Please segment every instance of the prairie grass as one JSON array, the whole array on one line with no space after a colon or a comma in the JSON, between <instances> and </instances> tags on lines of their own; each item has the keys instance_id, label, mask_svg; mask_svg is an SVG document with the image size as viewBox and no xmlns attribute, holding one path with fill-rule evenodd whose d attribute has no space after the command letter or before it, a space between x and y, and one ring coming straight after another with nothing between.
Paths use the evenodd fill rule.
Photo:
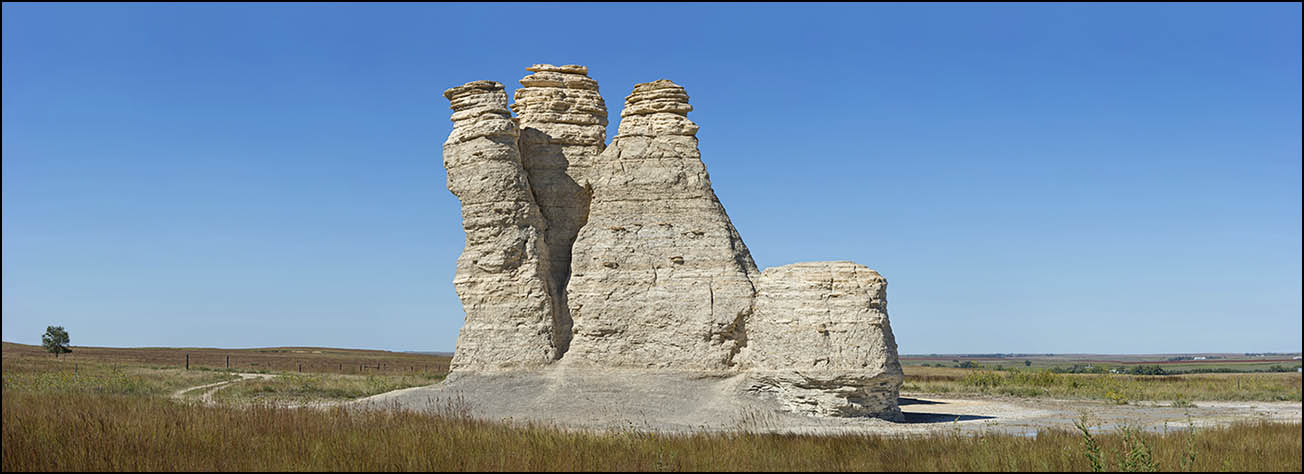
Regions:
<instances>
[{"instance_id":1,"label":"prairie grass","mask_svg":"<svg viewBox=\"0 0 1304 474\"><path fill-rule=\"evenodd\" d=\"M906 381L901 390L907 392L964 395L1009 396L1028 398L1043 397L1067 399L1098 399L1121 403L1132 401L1175 401L1183 403L1195 400L1262 401L1301 401L1304 388L1299 373L1227 374L1152 376L1141 376L1110 374L1058 374L1042 370L1017 370L1013 371L963 371L911 376L908 371Z\"/></svg>"},{"instance_id":2,"label":"prairie grass","mask_svg":"<svg viewBox=\"0 0 1304 474\"><path fill-rule=\"evenodd\" d=\"M1063 471L1092 469L1081 435L1069 430L1042 431L1035 436L943 434L905 438L864 435L829 436L720 433L673 436L633 432L606 434L561 431L551 428L490 423L457 416L408 412L282 409L258 406L242 409L179 404L161 398L86 394L41 394L7 391L3 395L3 470L8 471L47 470L533 470L726 471L775 470L938 471L1011 470ZM1107 465L1134 465L1140 460L1164 470L1198 470L1301 471L1301 433L1299 424L1256 423L1184 432L1095 434L1093 440ZM1145 448L1144 458L1137 457L1138 445Z\"/></svg>"},{"instance_id":3,"label":"prairie grass","mask_svg":"<svg viewBox=\"0 0 1304 474\"><path fill-rule=\"evenodd\" d=\"M280 347L249 349L191 348L112 348L73 346L73 352L60 357L60 361L79 363L98 363L184 369L188 359L191 370L234 370L244 372L285 372L402 375L430 374L439 376L448 372L451 357L443 355L348 349L300 347ZM55 359L40 346L4 342L2 346L4 359Z\"/></svg>"},{"instance_id":4,"label":"prairie grass","mask_svg":"<svg viewBox=\"0 0 1304 474\"><path fill-rule=\"evenodd\" d=\"M275 404L250 403L241 408L177 403L166 396L181 388L232 379L231 373L47 358L12 357L8 352L3 361L3 470L206 470L629 470L633 471L868 470L920 471L1148 469L1171 470L1301 470L1301 432L1299 424L1246 423L1228 427L1157 433L1121 429L1114 433L1075 432L1071 425L1030 436L948 433L903 438L873 435L820 436L743 433L706 433L676 436L635 432L596 434L529 425L512 425L473 420L455 406L436 407L435 413L275 408ZM1099 395L1098 390L1163 397L1190 388L1180 384L1210 384L1203 391L1173 399L1201 399L1200 393L1219 393L1233 387L1252 393L1298 392L1298 381L1270 374L1266 380L1223 376L1174 378L1023 373L1019 375L965 371L956 376L940 373L912 382L994 394L1005 388L1035 389L1045 396ZM442 375L341 375L296 373L265 381L239 381L216 394L237 401L355 398L403 387L430 384Z\"/></svg>"},{"instance_id":5,"label":"prairie grass","mask_svg":"<svg viewBox=\"0 0 1304 474\"><path fill-rule=\"evenodd\" d=\"M5 358L3 362L3 386L6 393L17 392L46 394L57 393L72 393L145 396L165 396L186 387L231 380L239 378L228 373L208 371L187 371L180 369L157 369L135 366L86 362L75 363L51 359Z\"/></svg>"}]
</instances>

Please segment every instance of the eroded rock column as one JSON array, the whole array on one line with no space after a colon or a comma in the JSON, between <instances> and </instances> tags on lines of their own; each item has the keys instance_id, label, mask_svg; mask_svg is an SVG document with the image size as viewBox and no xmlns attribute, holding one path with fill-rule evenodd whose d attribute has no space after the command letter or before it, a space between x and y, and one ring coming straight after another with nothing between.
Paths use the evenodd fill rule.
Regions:
<instances>
[{"instance_id":1,"label":"eroded rock column","mask_svg":"<svg viewBox=\"0 0 1304 474\"><path fill-rule=\"evenodd\" d=\"M791 411L830 416L878 416L893 420L901 418L896 402L903 375L898 359L896 343L889 324L886 305L886 280L874 270L852 262L807 262L766 269L758 280L755 313L748 328L748 346L738 359L753 379L753 390L771 392Z\"/></svg>"},{"instance_id":2,"label":"eroded rock column","mask_svg":"<svg viewBox=\"0 0 1304 474\"><path fill-rule=\"evenodd\" d=\"M627 99L617 135L598 159L589 179L593 194L587 223L582 227L572 250L568 302L575 332L563 363L579 366L723 370L732 367L732 358L744 343L746 319L750 316L754 291L751 277L759 275L748 251L715 194L696 144L697 125L685 116L692 108L683 88L666 79L637 85Z\"/></svg>"},{"instance_id":3,"label":"eroded rock column","mask_svg":"<svg viewBox=\"0 0 1304 474\"><path fill-rule=\"evenodd\" d=\"M443 147L444 165L448 173L447 186L461 201L463 225L466 235L466 246L458 261L454 285L466 313L466 321L460 332L452 367L462 373L469 371L542 366L554 360L558 353L553 341L555 310L550 281L548 250L544 243L545 223L537 205L518 150L518 129L511 117L503 84L489 81L476 81L447 90L443 95L451 101L453 130Z\"/></svg>"},{"instance_id":4,"label":"eroded rock column","mask_svg":"<svg viewBox=\"0 0 1304 474\"><path fill-rule=\"evenodd\" d=\"M526 68L531 74L520 80L523 87L516 90L512 108L517 114L521 132L519 141L523 165L529 177L536 201L547 223L546 240L551 260L551 277L556 293L559 314L555 336L560 352L564 353L570 338L571 327L565 292L570 272L571 250L580 229L588 219L590 195L586 185L594 159L605 149L607 112L596 81L588 77L586 67L575 65L558 66L540 64Z\"/></svg>"}]
</instances>

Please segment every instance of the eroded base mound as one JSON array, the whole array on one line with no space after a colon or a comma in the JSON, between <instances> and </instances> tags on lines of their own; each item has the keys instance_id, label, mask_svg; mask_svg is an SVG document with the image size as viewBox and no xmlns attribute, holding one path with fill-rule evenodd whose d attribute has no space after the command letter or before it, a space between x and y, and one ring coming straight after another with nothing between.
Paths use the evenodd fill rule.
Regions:
<instances>
[{"instance_id":1,"label":"eroded base mound","mask_svg":"<svg viewBox=\"0 0 1304 474\"><path fill-rule=\"evenodd\" d=\"M877 418L803 416L784 411L777 399L751 395L738 396L738 390L747 390L745 376L705 377L700 374L641 373L622 371L576 373L573 369L490 375L464 375L436 385L406 389L374 396L352 404L363 408L412 410L472 416L481 420L529 423L566 429L655 432L675 434L741 431L830 435L837 434L924 435L943 433L1006 433L1032 436L1043 430L1075 430L1074 422L1087 413L1093 423L1093 432L1111 432L1116 427L1130 424L1156 433L1189 426L1208 427L1251 421L1300 422L1299 402L1195 402L1197 407L1175 407L1152 403L1119 405L1097 400L1072 400L997 398L940 398L934 395L906 393L899 400L904 422L892 422Z\"/></svg>"},{"instance_id":2,"label":"eroded base mound","mask_svg":"<svg viewBox=\"0 0 1304 474\"><path fill-rule=\"evenodd\" d=\"M873 425L890 426L892 422L873 417L825 417L791 413L774 393L754 390L755 379L745 373L721 373L588 369L550 367L541 370L492 373L455 374L441 384L391 392L367 399L362 405L373 408L397 408L468 415L485 420L527 422L569 428L669 432L732 431L783 431L806 432L855 427L857 431ZM885 416L899 419L900 412L896 411Z\"/></svg>"}]
</instances>

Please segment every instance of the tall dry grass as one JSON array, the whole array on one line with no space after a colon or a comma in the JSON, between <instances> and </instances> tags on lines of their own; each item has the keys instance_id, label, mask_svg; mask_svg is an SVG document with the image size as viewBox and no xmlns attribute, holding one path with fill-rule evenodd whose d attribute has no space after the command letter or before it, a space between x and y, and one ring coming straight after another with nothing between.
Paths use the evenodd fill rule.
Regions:
<instances>
[{"instance_id":1,"label":"tall dry grass","mask_svg":"<svg viewBox=\"0 0 1304 474\"><path fill-rule=\"evenodd\" d=\"M300 410L259 407L236 409L180 404L157 398L83 394L39 394L7 391L3 394L3 470L496 470L581 471L604 470L657 471L703 470L722 471L776 470L937 471L1010 470L1082 471L1092 469L1080 435L1069 430L1040 432L1037 436L943 434L925 437L897 438L863 435L828 436L745 434L705 434L674 436L639 433L593 434L480 422L461 417L411 413ZM1192 448L1197 455L1188 467L1195 470L1301 471L1301 425L1259 423L1212 429L1198 429L1189 441L1184 433L1136 434L1148 444L1154 464L1164 471L1186 467ZM1098 434L1093 437L1106 458L1125 451L1121 434Z\"/></svg>"}]
</instances>

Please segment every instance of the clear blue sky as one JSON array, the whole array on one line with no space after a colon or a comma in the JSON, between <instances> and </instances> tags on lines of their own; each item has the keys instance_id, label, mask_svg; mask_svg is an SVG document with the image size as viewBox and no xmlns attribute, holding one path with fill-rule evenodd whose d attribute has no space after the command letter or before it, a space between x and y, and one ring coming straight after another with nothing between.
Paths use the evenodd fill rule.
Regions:
<instances>
[{"instance_id":1,"label":"clear blue sky","mask_svg":"<svg viewBox=\"0 0 1304 474\"><path fill-rule=\"evenodd\" d=\"M691 94L702 153L718 195L761 268L812 260L855 260L887 276L890 317L902 353L1296 351L1301 349L1301 9L1299 4L973 5L229 4L59 5L6 3L3 7L3 340L36 344L46 325L64 325L76 345L239 347L293 345L451 351L464 316L451 283L464 240L457 199L446 190L440 148L452 127L442 90L472 80L496 80L513 90L532 63L587 64L611 109L613 136L623 99L637 82L671 78Z\"/></svg>"}]
</instances>

